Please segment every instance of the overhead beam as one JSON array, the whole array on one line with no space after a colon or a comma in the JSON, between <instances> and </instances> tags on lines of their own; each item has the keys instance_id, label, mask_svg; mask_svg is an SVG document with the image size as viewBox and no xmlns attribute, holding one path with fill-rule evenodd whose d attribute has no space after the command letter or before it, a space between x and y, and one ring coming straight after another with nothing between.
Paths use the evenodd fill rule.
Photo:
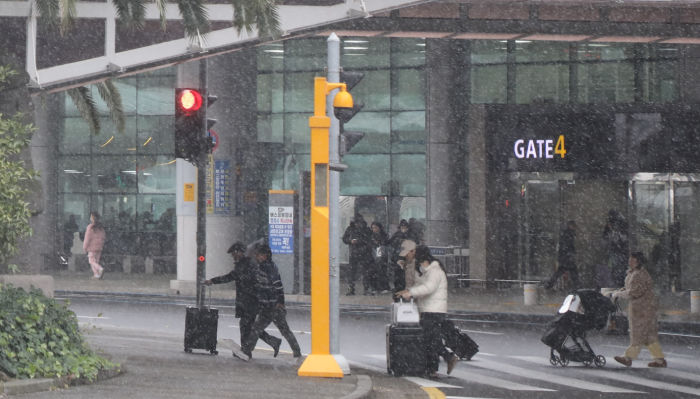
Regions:
<instances>
[{"instance_id":1,"label":"overhead beam","mask_svg":"<svg viewBox=\"0 0 700 399\"><path fill-rule=\"evenodd\" d=\"M206 34L205 40L198 40L195 44L187 37L116 53L116 14L111 1L95 2L77 1L75 18L105 19L105 53L101 56L44 68L37 68L37 10L32 1L12 1L0 0L0 17L27 17L26 70L33 88L44 91L62 90L67 87L129 73L156 66L221 53L248 44L255 44L261 42L256 32L237 31L233 28L212 31ZM278 5L282 38L288 38L303 31L338 22L365 17L403 7L429 2L431 0L347 0L341 3L328 6ZM210 22L233 21L232 5L208 4L207 8ZM146 7L145 20L157 20L161 18L155 3L148 3ZM176 21L182 18L176 5L168 4L166 12L167 20Z\"/></svg>"}]
</instances>

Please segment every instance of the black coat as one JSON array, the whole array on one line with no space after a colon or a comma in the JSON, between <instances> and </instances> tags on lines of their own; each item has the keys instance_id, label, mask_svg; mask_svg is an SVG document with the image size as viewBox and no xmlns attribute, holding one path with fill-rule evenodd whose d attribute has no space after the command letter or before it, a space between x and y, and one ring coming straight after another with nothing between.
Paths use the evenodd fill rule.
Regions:
<instances>
[{"instance_id":1,"label":"black coat","mask_svg":"<svg viewBox=\"0 0 700 399\"><path fill-rule=\"evenodd\" d=\"M575 257L575 240L576 234L574 229L567 228L562 231L559 240L558 258L559 268L566 270L576 270Z\"/></svg>"},{"instance_id":2,"label":"black coat","mask_svg":"<svg viewBox=\"0 0 700 399\"><path fill-rule=\"evenodd\" d=\"M349 246L349 258L350 263L354 263L373 262L372 249L372 233L367 224L351 222L347 229L346 229L342 238L343 242ZM356 244L351 243L353 239L357 240Z\"/></svg>"},{"instance_id":3,"label":"black coat","mask_svg":"<svg viewBox=\"0 0 700 399\"><path fill-rule=\"evenodd\" d=\"M256 314L258 310L258 301L256 287L257 281L258 267L247 257L242 257L235 265L234 269L228 274L217 277L211 279L212 283L216 284L225 283L232 281L236 281L235 317L240 318L245 314Z\"/></svg>"}]
</instances>

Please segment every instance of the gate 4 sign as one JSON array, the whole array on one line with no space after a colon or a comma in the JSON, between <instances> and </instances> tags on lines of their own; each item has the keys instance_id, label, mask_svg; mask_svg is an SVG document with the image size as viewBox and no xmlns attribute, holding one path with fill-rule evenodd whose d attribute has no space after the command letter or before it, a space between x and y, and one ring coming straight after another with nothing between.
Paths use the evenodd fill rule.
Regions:
<instances>
[{"instance_id":1,"label":"gate 4 sign","mask_svg":"<svg viewBox=\"0 0 700 399\"><path fill-rule=\"evenodd\" d=\"M564 135L560 135L554 145L554 139L519 139L515 141L513 149L515 157L519 159L552 159L556 155L560 155L561 159L565 158L566 152Z\"/></svg>"},{"instance_id":2,"label":"gate 4 sign","mask_svg":"<svg viewBox=\"0 0 700 399\"><path fill-rule=\"evenodd\" d=\"M294 246L293 239L293 234L294 218L293 207L279 206L269 206L269 244L273 254L292 254Z\"/></svg>"}]
</instances>

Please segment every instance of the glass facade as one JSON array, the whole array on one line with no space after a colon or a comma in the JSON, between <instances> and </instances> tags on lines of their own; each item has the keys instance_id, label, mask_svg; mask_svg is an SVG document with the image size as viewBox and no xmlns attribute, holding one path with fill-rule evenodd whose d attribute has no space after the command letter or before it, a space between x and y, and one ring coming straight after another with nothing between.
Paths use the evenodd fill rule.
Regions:
<instances>
[{"instance_id":1,"label":"glass facade","mask_svg":"<svg viewBox=\"0 0 700 399\"><path fill-rule=\"evenodd\" d=\"M342 158L349 168L341 174L341 196L381 196L425 203L426 127L426 39L407 39L344 37L341 42L341 64L345 71L364 72L364 77L351 91L355 100L363 103L365 108L343 127L349 131L362 131L365 137ZM309 135L308 118L313 112L313 80L315 76L323 76L326 63L326 38L314 38L287 41L263 46L258 50L257 105L258 141L283 144L284 153L274 173L271 189L298 189L299 172L309 171ZM367 215L371 221L376 218L383 223L398 223L398 220L388 220L377 215ZM401 207L394 213L399 217L410 217ZM418 218L425 218L424 204ZM380 212L386 217L387 210Z\"/></svg>"},{"instance_id":2,"label":"glass facade","mask_svg":"<svg viewBox=\"0 0 700 399\"><path fill-rule=\"evenodd\" d=\"M101 213L107 233L107 241L103 252L108 265L128 255L171 257L168 267L174 271L176 251L176 233L175 204L176 176L173 141L173 89L175 81L175 68L168 68L114 81L122 99L126 123L124 132L118 132L109 116L109 110L94 86L90 90L99 112L101 129L99 134L93 135L69 96L64 96L64 117L59 130L58 185L58 229L63 232L65 223L74 216L80 233L84 232L89 220L89 212L94 211ZM63 240L69 241L70 236L64 233ZM71 247L64 241L64 250Z\"/></svg>"}]
</instances>

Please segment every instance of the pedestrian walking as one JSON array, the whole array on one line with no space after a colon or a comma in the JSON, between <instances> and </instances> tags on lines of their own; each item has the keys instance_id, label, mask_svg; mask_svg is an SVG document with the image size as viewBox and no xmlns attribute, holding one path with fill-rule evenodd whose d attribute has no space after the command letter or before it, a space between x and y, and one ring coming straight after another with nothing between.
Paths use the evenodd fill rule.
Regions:
<instances>
[{"instance_id":1,"label":"pedestrian walking","mask_svg":"<svg viewBox=\"0 0 700 399\"><path fill-rule=\"evenodd\" d=\"M579 277L575 258L576 254L575 240L577 227L575 221L569 220L560 235L558 247L558 260L557 269L547 282L544 288L551 289L558 279L567 273L573 284L573 288L576 289L579 287Z\"/></svg>"},{"instance_id":2,"label":"pedestrian walking","mask_svg":"<svg viewBox=\"0 0 700 399\"><path fill-rule=\"evenodd\" d=\"M401 260L402 244L405 240L410 240L414 242L414 249L415 247L415 239L413 239L409 232L409 227L408 223L404 218L399 222L399 226L389 240L388 246L389 250L389 262L394 286L392 291L397 292L406 288L404 281L405 277L403 267L399 265L399 261Z\"/></svg>"},{"instance_id":3,"label":"pedestrian walking","mask_svg":"<svg viewBox=\"0 0 700 399\"><path fill-rule=\"evenodd\" d=\"M227 253L230 253L234 261L234 269L230 272L224 275L218 276L204 281L204 285L221 284L235 281L236 298L235 299L235 317L240 319L239 323L240 341L250 334L255 320L258 313L258 300L256 289L258 267L245 255L246 247L242 242L236 242L228 249ZM259 333L259 338L273 348L273 356L277 357L282 340L269 334L264 330Z\"/></svg>"},{"instance_id":4,"label":"pedestrian walking","mask_svg":"<svg viewBox=\"0 0 700 399\"><path fill-rule=\"evenodd\" d=\"M373 295L375 292L373 288L374 283L372 277L374 265L374 260L372 256L371 237L371 230L370 230L361 214L357 214L346 229L342 238L343 242L349 246L349 272L348 279L349 289L346 295L355 295L355 284L358 272L362 272L363 295Z\"/></svg>"},{"instance_id":5,"label":"pedestrian walking","mask_svg":"<svg viewBox=\"0 0 700 399\"><path fill-rule=\"evenodd\" d=\"M443 343L442 334L443 329L442 324L446 317L448 296L446 273L442 264L432 256L428 247L423 245L418 245L415 249L415 260L418 266L415 285L405 290L399 291L396 295L405 299L416 298L420 316L420 324L423 329L426 354L426 373L429 378L438 379L439 357L443 357L447 363L447 374L451 374L459 359L456 355L447 349Z\"/></svg>"},{"instance_id":6,"label":"pedestrian walking","mask_svg":"<svg viewBox=\"0 0 700 399\"><path fill-rule=\"evenodd\" d=\"M83 245L83 249L88 255L88 261L91 267L93 274L93 279L102 279L104 274L104 269L99 263L106 239L106 233L101 221L100 215L97 211L90 212L90 220L91 222L87 227L84 238Z\"/></svg>"},{"instance_id":7,"label":"pedestrian walking","mask_svg":"<svg viewBox=\"0 0 700 399\"><path fill-rule=\"evenodd\" d=\"M255 256L258 263L258 269L256 287L259 308L257 316L250 332L241 341L241 350L233 350L233 355L242 360L247 361L252 358L252 353L261 334L270 323L274 324L289 344L295 358L301 357L301 349L286 320L286 313L284 291L277 266L271 259L271 248L266 244L258 244L255 249Z\"/></svg>"},{"instance_id":8,"label":"pedestrian walking","mask_svg":"<svg viewBox=\"0 0 700 399\"><path fill-rule=\"evenodd\" d=\"M657 300L653 290L653 282L648 272L644 267L645 258L642 252L634 252L629 258L628 263L629 267L625 280L625 286L611 293L612 299L623 298L628 299L628 309L630 344L623 356L614 356L616 361L628 367L631 366L633 360L639 355L642 346L646 346L653 357L652 361L648 363L648 367L668 367L659 342L657 320Z\"/></svg>"}]
</instances>

